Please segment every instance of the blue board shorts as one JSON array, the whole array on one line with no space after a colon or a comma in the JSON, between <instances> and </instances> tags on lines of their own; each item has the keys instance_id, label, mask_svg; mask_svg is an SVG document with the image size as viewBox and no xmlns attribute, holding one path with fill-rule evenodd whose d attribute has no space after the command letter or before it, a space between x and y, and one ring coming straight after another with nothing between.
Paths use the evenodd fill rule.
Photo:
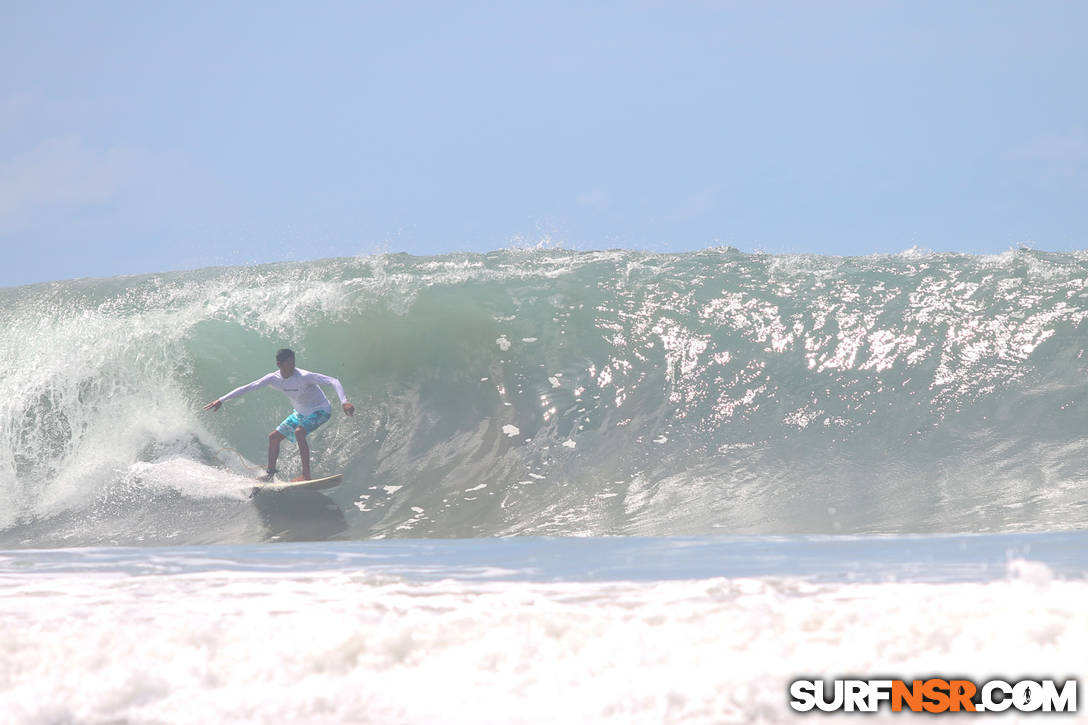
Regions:
<instances>
[{"instance_id":1,"label":"blue board shorts","mask_svg":"<svg viewBox=\"0 0 1088 725\"><path fill-rule=\"evenodd\" d=\"M330 412L326 410L318 410L308 415L302 416L295 410L276 429L289 440L297 445L295 434L295 429L301 425L307 433L311 433L331 418Z\"/></svg>"}]
</instances>

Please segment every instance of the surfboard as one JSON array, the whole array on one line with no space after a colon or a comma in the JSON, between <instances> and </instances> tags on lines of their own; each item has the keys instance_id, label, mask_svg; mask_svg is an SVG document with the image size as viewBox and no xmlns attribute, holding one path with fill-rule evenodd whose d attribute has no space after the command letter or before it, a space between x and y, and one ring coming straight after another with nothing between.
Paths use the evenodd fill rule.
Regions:
<instances>
[{"instance_id":1,"label":"surfboard","mask_svg":"<svg viewBox=\"0 0 1088 725\"><path fill-rule=\"evenodd\" d=\"M274 481L266 483L262 482L257 482L254 487L256 491L312 490L332 488L338 486L342 481L342 474L337 474L326 477L301 481L292 481L288 482L278 481Z\"/></svg>"}]
</instances>

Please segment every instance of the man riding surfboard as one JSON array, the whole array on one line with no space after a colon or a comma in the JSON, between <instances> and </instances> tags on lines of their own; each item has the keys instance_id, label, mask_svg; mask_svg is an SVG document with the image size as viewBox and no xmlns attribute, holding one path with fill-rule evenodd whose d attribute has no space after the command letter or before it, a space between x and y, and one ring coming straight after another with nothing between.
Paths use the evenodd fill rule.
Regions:
<instances>
[{"instance_id":1,"label":"man riding surfboard","mask_svg":"<svg viewBox=\"0 0 1088 725\"><path fill-rule=\"evenodd\" d=\"M331 418L331 404L319 385L329 385L336 390L345 413L353 416L354 406L348 402L341 382L336 378L295 367L295 355L291 349L284 348L277 351L276 360L278 370L248 384L240 387L204 406L204 410L218 410L223 402L262 387L270 386L286 394L294 406L294 411L274 430L269 434L269 441L267 473L257 479L264 482L272 482L279 453L280 442L286 438L297 444L302 462L302 476L294 481L310 481L310 453L306 436Z\"/></svg>"}]
</instances>

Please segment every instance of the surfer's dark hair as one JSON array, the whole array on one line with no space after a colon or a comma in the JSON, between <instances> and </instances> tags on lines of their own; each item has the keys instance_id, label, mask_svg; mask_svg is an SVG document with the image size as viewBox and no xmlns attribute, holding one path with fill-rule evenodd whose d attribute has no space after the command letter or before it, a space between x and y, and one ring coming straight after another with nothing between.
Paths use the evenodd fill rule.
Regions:
<instances>
[{"instance_id":1,"label":"surfer's dark hair","mask_svg":"<svg viewBox=\"0 0 1088 725\"><path fill-rule=\"evenodd\" d=\"M295 355L292 349L286 348L282 348L277 351L276 356L276 362L279 363L283 362L287 360L294 359Z\"/></svg>"}]
</instances>

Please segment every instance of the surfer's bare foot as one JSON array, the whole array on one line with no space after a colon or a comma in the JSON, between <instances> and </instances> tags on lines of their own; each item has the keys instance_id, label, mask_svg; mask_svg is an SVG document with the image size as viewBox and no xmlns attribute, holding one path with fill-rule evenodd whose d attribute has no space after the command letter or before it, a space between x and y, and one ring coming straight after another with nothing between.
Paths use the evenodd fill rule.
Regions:
<instances>
[{"instance_id":1,"label":"surfer's bare foot","mask_svg":"<svg viewBox=\"0 0 1088 725\"><path fill-rule=\"evenodd\" d=\"M257 480L261 482L268 483L273 481L275 471L271 471L261 476L257 477Z\"/></svg>"},{"instance_id":2,"label":"surfer's bare foot","mask_svg":"<svg viewBox=\"0 0 1088 725\"><path fill-rule=\"evenodd\" d=\"M291 482L302 482L310 479L308 479L302 476L293 479L292 480Z\"/></svg>"}]
</instances>

